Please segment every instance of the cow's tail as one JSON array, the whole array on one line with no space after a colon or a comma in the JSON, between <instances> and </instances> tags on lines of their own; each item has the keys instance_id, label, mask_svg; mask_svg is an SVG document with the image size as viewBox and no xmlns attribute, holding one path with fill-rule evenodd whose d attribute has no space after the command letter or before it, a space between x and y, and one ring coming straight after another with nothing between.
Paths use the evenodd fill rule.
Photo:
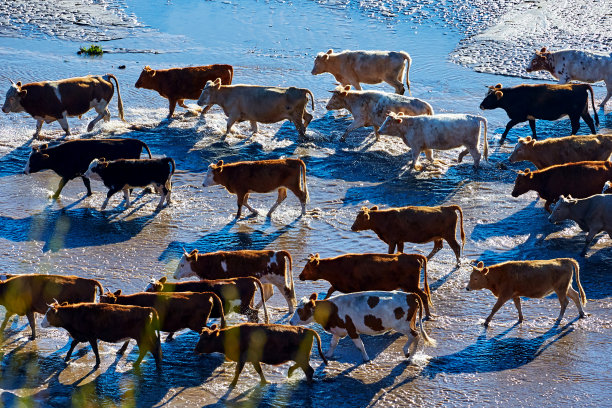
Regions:
<instances>
[{"instance_id":1,"label":"cow's tail","mask_svg":"<svg viewBox=\"0 0 612 408\"><path fill-rule=\"evenodd\" d=\"M487 119L483 117L479 117L479 122L483 123L484 133L484 147L483 151L484 157L487 162L489 161L488 158L489 149L487 133Z\"/></svg>"},{"instance_id":2,"label":"cow's tail","mask_svg":"<svg viewBox=\"0 0 612 408\"><path fill-rule=\"evenodd\" d=\"M458 211L459 215L460 225L460 234L462 245L462 251L464 248L465 240L465 236L463 220L463 212L460 206L456 205L452 205L448 207L450 208L454 211Z\"/></svg>"},{"instance_id":3,"label":"cow's tail","mask_svg":"<svg viewBox=\"0 0 612 408\"><path fill-rule=\"evenodd\" d=\"M261 296L261 300L264 310L264 315L265 323L268 324L269 322L269 317L265 299L263 287L261 282L258 278L252 277L260 292Z\"/></svg>"},{"instance_id":4,"label":"cow's tail","mask_svg":"<svg viewBox=\"0 0 612 408\"><path fill-rule=\"evenodd\" d=\"M124 118L124 109L122 100L120 92L120 88L116 77L112 74L108 74L106 75L110 78L108 79L114 79L116 85L118 98L118 108L119 116L122 121L126 122Z\"/></svg>"},{"instance_id":5,"label":"cow's tail","mask_svg":"<svg viewBox=\"0 0 612 408\"><path fill-rule=\"evenodd\" d=\"M591 100L592 106L594 113L595 125L598 126L599 126L599 120L596 108L595 109L594 98L594 93L593 89L591 85L585 84L587 88L590 92L591 96ZM587 102L587 111L588 109L588 100Z\"/></svg>"},{"instance_id":6,"label":"cow's tail","mask_svg":"<svg viewBox=\"0 0 612 408\"><path fill-rule=\"evenodd\" d=\"M165 160L167 163L171 165L171 167L170 176L171 176L175 173L176 169L176 167L174 159L170 157L166 157Z\"/></svg>"},{"instance_id":7,"label":"cow's tail","mask_svg":"<svg viewBox=\"0 0 612 408\"><path fill-rule=\"evenodd\" d=\"M214 306L215 301L219 307L220 313L221 324L221 328L225 328L226 326L225 313L223 308L223 304L219 296L212 292L210 292L211 297L212 295L213 301L213 308Z\"/></svg>"},{"instance_id":8,"label":"cow's tail","mask_svg":"<svg viewBox=\"0 0 612 408\"><path fill-rule=\"evenodd\" d=\"M423 338L425 344L429 346L435 347L437 343L434 339L430 338L424 329L422 320L423 318L423 304L419 296L413 293L413 295L417 302L419 306L419 318L418 320L420 333Z\"/></svg>"},{"instance_id":9,"label":"cow's tail","mask_svg":"<svg viewBox=\"0 0 612 408\"><path fill-rule=\"evenodd\" d=\"M321 343L321 339L319 335L315 330L306 328L306 330L308 330L313 333L313 337L316 339L318 351L320 355L320 356L325 364L328 365L328 361L324 354L323 353Z\"/></svg>"},{"instance_id":10,"label":"cow's tail","mask_svg":"<svg viewBox=\"0 0 612 408\"><path fill-rule=\"evenodd\" d=\"M300 174L300 186L301 190L305 193L305 201L306 203L310 202L310 199L307 185L306 180L306 166L304 162L300 159L299 158Z\"/></svg>"},{"instance_id":11,"label":"cow's tail","mask_svg":"<svg viewBox=\"0 0 612 408\"><path fill-rule=\"evenodd\" d=\"M572 265L575 276L576 283L579 290L580 300L582 305L585 305L587 303L587 299L584 291L581 284L579 274L579 265L578 263L575 259L569 258L568 259L571 264Z\"/></svg>"},{"instance_id":12,"label":"cow's tail","mask_svg":"<svg viewBox=\"0 0 612 408\"><path fill-rule=\"evenodd\" d=\"M99 291L99 295L100 297L102 296L104 292L103 293L103 288L102 284L98 281L97 280L93 280L95 287L97 287ZM95 292L94 294L94 300L95 298Z\"/></svg>"},{"instance_id":13,"label":"cow's tail","mask_svg":"<svg viewBox=\"0 0 612 408\"><path fill-rule=\"evenodd\" d=\"M296 307L297 303L295 292L292 268L292 259L290 253L286 251L282 250L277 252L277 254L281 256L286 258L288 262L288 270L290 286L290 293L292 300L292 302ZM286 277L285 279L285 285L286 283ZM287 269L286 272L287 274Z\"/></svg>"},{"instance_id":14,"label":"cow's tail","mask_svg":"<svg viewBox=\"0 0 612 408\"><path fill-rule=\"evenodd\" d=\"M403 51L398 52L401 54L406 61L405 72L406 76L405 78L408 92L411 97L410 83L409 78L409 73L411 62L411 58L408 53L407 53Z\"/></svg>"},{"instance_id":15,"label":"cow's tail","mask_svg":"<svg viewBox=\"0 0 612 408\"><path fill-rule=\"evenodd\" d=\"M427 295L428 303L431 307L433 304L431 300L431 293L430 288L428 283L427 272L427 266L428 260L427 262L427 257L423 256L420 257L422 257L421 266L423 268L424 274L424 287L426 295ZM419 273L420 275L420 271L419 269Z\"/></svg>"},{"instance_id":16,"label":"cow's tail","mask_svg":"<svg viewBox=\"0 0 612 408\"><path fill-rule=\"evenodd\" d=\"M150 159L152 158L152 155L150 150L148 146L145 142L139 140L140 143L143 149L144 148L146 150Z\"/></svg>"},{"instance_id":17,"label":"cow's tail","mask_svg":"<svg viewBox=\"0 0 612 408\"><path fill-rule=\"evenodd\" d=\"M233 81L233 76L234 72L233 71L233 67L230 66L228 69L229 75L229 82L225 85L231 85Z\"/></svg>"},{"instance_id":18,"label":"cow's tail","mask_svg":"<svg viewBox=\"0 0 612 408\"><path fill-rule=\"evenodd\" d=\"M161 323L159 319L159 316L156 310L157 309L152 308L151 307L152 311L150 315L151 319L151 324L155 332L155 336L157 341L157 345L159 354L159 358L161 359L161 337L160 333Z\"/></svg>"},{"instance_id":19,"label":"cow's tail","mask_svg":"<svg viewBox=\"0 0 612 408\"><path fill-rule=\"evenodd\" d=\"M310 95L312 109L313 111L315 110L314 101L314 96L312 92L308 89L304 89L306 93L306 95Z\"/></svg>"}]
</instances>

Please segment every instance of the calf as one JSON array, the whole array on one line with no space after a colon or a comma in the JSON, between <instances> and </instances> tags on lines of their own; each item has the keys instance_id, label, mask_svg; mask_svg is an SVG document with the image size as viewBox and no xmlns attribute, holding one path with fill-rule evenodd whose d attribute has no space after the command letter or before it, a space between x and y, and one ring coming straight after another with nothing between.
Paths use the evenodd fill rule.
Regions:
<instances>
[{"instance_id":1,"label":"calf","mask_svg":"<svg viewBox=\"0 0 612 408\"><path fill-rule=\"evenodd\" d=\"M154 70L147 66L144 67L135 85L136 88L143 88L156 91L163 97L169 100L169 111L168 118L172 117L177 103L184 108L188 108L184 103L184 99L198 99L206 82L210 80L213 81L220 78L222 84L227 85L231 84L233 77L233 69L232 65L218 64L213 65L163 69ZM208 105L201 113L203 115L210 109L212 105Z\"/></svg>"},{"instance_id":2,"label":"calf","mask_svg":"<svg viewBox=\"0 0 612 408\"><path fill-rule=\"evenodd\" d=\"M561 196L552 210L549 221L555 224L563 220L570 219L576 222L582 230L587 232L586 240L581 255L585 256L589 245L598 233L604 231L612 238L612 197L608 194L598 194L582 199L574 199L570 196L567 197Z\"/></svg>"},{"instance_id":3,"label":"calf","mask_svg":"<svg viewBox=\"0 0 612 408\"><path fill-rule=\"evenodd\" d=\"M0 327L0 334L4 331L9 319L13 315L26 316L32 331L31 340L36 338L35 317L34 312L43 314L48 310L48 305L54 301L74 303L95 301L96 287L102 296L103 291L102 285L96 280L71 276L36 274L27 274L25 275L17 275L0 282L0 304L6 308L5 318Z\"/></svg>"},{"instance_id":4,"label":"calf","mask_svg":"<svg viewBox=\"0 0 612 408\"><path fill-rule=\"evenodd\" d=\"M214 318L221 318L222 327L225 327L225 323L223 306L218 296L211 292L202 292L150 293L144 292L128 295L122 295L122 290L118 290L114 293L108 292L100 298L100 303L141 306L154 308L157 312L159 320L158 330L170 333L165 341L171 341L175 332L187 328L199 332L206 326L209 317ZM129 341L126 341L121 349L121 353L126 349Z\"/></svg>"},{"instance_id":5,"label":"calf","mask_svg":"<svg viewBox=\"0 0 612 408\"><path fill-rule=\"evenodd\" d=\"M175 163L172 158L146 159L120 159L111 161L107 161L103 158L93 160L85 173L85 177L99 180L103 182L105 186L109 188L106 199L102 205L101 210L105 209L110 198L116 193L123 190L126 207L130 208L130 189L134 187L145 187L151 184L155 187L156 191L161 194L161 198L155 211L162 210L164 199L169 206L171 199L171 194L172 186L171 179L176 169Z\"/></svg>"},{"instance_id":6,"label":"calf","mask_svg":"<svg viewBox=\"0 0 612 408\"><path fill-rule=\"evenodd\" d=\"M490 86L487 94L480 105L480 110L502 108L508 114L509 120L499 142L503 143L510 129L520 122L529 121L533 137L537 139L535 124L535 119L556 120L565 115L570 117L572 134L576 134L580 127L580 116L585 121L591 132L595 134L596 130L588 110L588 93L590 91L596 126L599 126L599 119L594 107L593 91L591 86L586 84L567 84L563 85L545 84L529 85L525 84L503 89L501 84Z\"/></svg>"},{"instance_id":7,"label":"calf","mask_svg":"<svg viewBox=\"0 0 612 408\"><path fill-rule=\"evenodd\" d=\"M326 295L325 300L336 290L345 293L358 292L372 290L391 290L400 289L407 292L414 292L421 297L426 313L426 317L430 317L429 305L431 305L431 295L427 277L427 260L424 255L414 254L348 254L331 258L321 259L318 254L310 256L303 270L299 276L300 280L314 280L323 279L332 284ZM421 269L424 273L424 291L419 288Z\"/></svg>"},{"instance_id":8,"label":"calf","mask_svg":"<svg viewBox=\"0 0 612 408\"><path fill-rule=\"evenodd\" d=\"M327 364L327 360L323 354L321 347L321 340L317 332L308 328L274 324L256 324L247 323L224 329L218 329L214 324L210 329L204 328L195 349L195 353L223 353L226 359L237 362L234 378L229 387L234 388L241 372L247 362L251 363L259 375L261 384L267 383L261 367L260 363L279 365L291 360L296 363L289 368L288 377L292 375L295 369L300 368L305 372L308 382L312 382L314 371L309 362L313 339L317 340L318 352L325 364Z\"/></svg>"},{"instance_id":9,"label":"calf","mask_svg":"<svg viewBox=\"0 0 612 408\"><path fill-rule=\"evenodd\" d=\"M381 240L389 245L388 253L393 254L397 246L398 253L404 251L404 242L419 243L426 243L434 241L434 247L426 260L430 260L443 246L443 240L446 240L456 255L457 265L460 265L460 254L465 242L465 235L463 225L463 213L461 207L456 205L431 207L423 206L413 206L383 209L379 210L377 205L370 208L362 207L350 229L354 231L373 230ZM455 237L458 219L460 228L461 247ZM458 218L456 212L460 213Z\"/></svg>"},{"instance_id":10,"label":"calf","mask_svg":"<svg viewBox=\"0 0 612 408\"><path fill-rule=\"evenodd\" d=\"M33 148L23 173L27 175L48 169L52 170L61 177L57 191L53 195L54 200L58 198L63 188L68 181L80 176L87 190L87 196L92 195L89 179L84 174L93 160L104 157L109 160L122 159L139 159L143 148L147 151L150 159L152 154L146 144L138 139L125 139L80 139L64 142L56 146L50 147L46 144Z\"/></svg>"},{"instance_id":11,"label":"calf","mask_svg":"<svg viewBox=\"0 0 612 408\"><path fill-rule=\"evenodd\" d=\"M222 85L221 80L217 79L206 83L198 100L198 106L218 104L228 117L226 134L231 132L232 125L238 121L250 121L253 134L257 132L257 122L264 123L273 123L288 119L295 125L300 137L304 139L306 128L312 119L312 115L305 111L309 95L311 99L312 108L314 111L314 97L311 91L307 89L292 87L271 87L251 85Z\"/></svg>"},{"instance_id":12,"label":"calf","mask_svg":"<svg viewBox=\"0 0 612 408\"><path fill-rule=\"evenodd\" d=\"M542 199L546 200L545 205L546 211L550 212L550 205L556 201L561 195L571 195L577 198L585 198L601 192L605 183L612 178L612 161L584 161L575 163L570 163L551 166L541 170L531 171L527 168L523 173L519 170L511 196L517 197L531 190L536 191Z\"/></svg>"},{"instance_id":13,"label":"calf","mask_svg":"<svg viewBox=\"0 0 612 408\"><path fill-rule=\"evenodd\" d=\"M470 153L474 161L474 166L478 168L482 154L478 151L481 123L484 127L484 157L488 162L487 121L484 117L465 114L441 114L428 116L424 115L411 117L400 114L389 113L379 130L379 133L401 137L406 145L411 149L413 159L412 167L417 170L421 170L418 160L421 151L424 151L428 160L433 161L433 150L448 150L463 146L466 148L458 156L457 163L461 162L464 156Z\"/></svg>"},{"instance_id":14,"label":"calf","mask_svg":"<svg viewBox=\"0 0 612 408\"><path fill-rule=\"evenodd\" d=\"M409 54L403 51L396 52L392 51L353 51L347 50L336 53L331 49L324 53L317 53L311 75L318 75L326 72L331 73L342 86L351 85L358 90L362 89L359 83L374 84L385 82L394 87L397 94L404 94L405 90L402 81L405 71L407 88L410 94L409 72L411 61Z\"/></svg>"},{"instance_id":15,"label":"calf","mask_svg":"<svg viewBox=\"0 0 612 408\"><path fill-rule=\"evenodd\" d=\"M512 299L517 309L520 324L523 320L520 297L543 298L555 292L561 304L561 310L557 321L557 325L561 321L568 303L568 296L573 300L577 307L581 318L585 317L582 305L586 304L587 300L579 279L579 265L573 258L559 258L548 260L516 261L510 261L486 267L481 261L473 269L466 290L489 289L498 298L489 316L485 320L484 325L488 326L493 316L508 300ZM575 272L576 280L580 295L572 287L572 280Z\"/></svg>"},{"instance_id":16,"label":"calf","mask_svg":"<svg viewBox=\"0 0 612 408\"><path fill-rule=\"evenodd\" d=\"M41 325L43 327L60 327L66 329L72 338L71 344L64 361L69 360L76 345L81 342L89 342L96 357L96 362L94 369L99 367L100 359L97 344L98 340L114 343L130 338L136 340L139 350L139 355L133 366L138 366L147 352L150 351L154 356L158 369L161 363L162 355L159 337L155 330L159 325L157 313L154 308L136 306L116 305L101 303L81 303L72 305L60 304L56 302L49 306Z\"/></svg>"},{"instance_id":17,"label":"calf","mask_svg":"<svg viewBox=\"0 0 612 408\"><path fill-rule=\"evenodd\" d=\"M601 161L608 160L612 152L612 134L609 135L576 135L559 138L551 138L540 141L536 141L529 136L526 138L519 138L518 142L513 152L509 158L510 162L525 161L531 161L539 170L553 165L584 161Z\"/></svg>"},{"instance_id":18,"label":"calf","mask_svg":"<svg viewBox=\"0 0 612 408\"><path fill-rule=\"evenodd\" d=\"M211 292L217 295L222 301L224 306L223 309L226 314L233 311L247 316L250 322L259 322L258 313L257 309L253 309L253 302L256 289L259 288L264 309L265 323L269 323L267 307L265 303L264 290L261 282L257 278L251 277L244 277L228 279L192 281L184 282L167 282L166 277L162 277L158 280L152 279L145 290L147 292Z\"/></svg>"},{"instance_id":19,"label":"calf","mask_svg":"<svg viewBox=\"0 0 612 408\"><path fill-rule=\"evenodd\" d=\"M230 192L237 195L238 210L235 218L240 218L243 204L254 214L259 213L247 203L250 193L266 193L277 190L278 194L276 202L267 213L267 217L271 217L272 213L287 197L287 189L291 190L300 201L302 208L302 215L306 214L306 204L309 200L309 196L306 181L306 166L301 159L270 159L272 160L245 161L226 164L221 159L215 164L210 164L203 182L204 187L220 184Z\"/></svg>"},{"instance_id":20,"label":"calf","mask_svg":"<svg viewBox=\"0 0 612 408\"><path fill-rule=\"evenodd\" d=\"M259 279L263 284L266 301L273 295L273 285L277 287L286 299L291 314L296 303L292 271L292 259L290 254L286 251L260 250L222 251L200 254L195 248L190 254L185 251L174 274L174 279L180 279L194 276L203 279L222 279L242 277L254 277ZM287 285L288 277L291 284Z\"/></svg>"},{"instance_id":21,"label":"calf","mask_svg":"<svg viewBox=\"0 0 612 408\"><path fill-rule=\"evenodd\" d=\"M433 115L433 109L430 104L420 99L407 97L402 95L392 94L376 91L352 91L350 85L343 87L339 86L333 91L331 91L332 95L326 107L327 110L333 110L346 109L350 111L353 116L354 120L345 131L340 140L344 141L351 130L366 126L373 126L377 142L379 139L379 129L389 112L398 113L403 113L410 116L423 115Z\"/></svg>"},{"instance_id":22,"label":"calf","mask_svg":"<svg viewBox=\"0 0 612 408\"><path fill-rule=\"evenodd\" d=\"M419 334L416 330L417 311L420 334L426 345L435 346L436 342L428 336L423 328L422 319L423 305L419 296L413 293L407 293L399 291L367 291L335 296L326 300L317 300L317 294L313 293L308 300L304 300L298 307L289 322L293 325L303 325L316 322L333 335L326 357L331 358L340 339L348 334L360 351L365 362L370 360L359 334L376 335L393 330L410 337L402 350L407 358L412 358L416 352L419 340Z\"/></svg>"},{"instance_id":23,"label":"calf","mask_svg":"<svg viewBox=\"0 0 612 408\"><path fill-rule=\"evenodd\" d=\"M565 84L572 80L593 83L602 80L606 83L607 95L599 106L602 110L606 103L612 96L612 53L597 53L589 51L572 49L553 52L547 51L545 47L538 51L536 51L525 71L530 72L544 70L549 72L554 78L558 79L560 84Z\"/></svg>"},{"instance_id":24,"label":"calf","mask_svg":"<svg viewBox=\"0 0 612 408\"><path fill-rule=\"evenodd\" d=\"M7 92L5 102L2 108L4 113L17 112L26 112L38 121L34 137L39 138L43 122L50 123L57 120L67 136L70 132L67 118L71 116L81 116L87 112L93 107L99 115L88 124L87 131L91 131L96 123L102 119L106 121L110 120L110 113L107 107L114 93L114 87L111 81L113 79L117 87L119 117L124 120L123 105L116 77L110 73L103 76L92 76L71 78L54 81L47 81L21 84L21 82L13 83Z\"/></svg>"}]
</instances>

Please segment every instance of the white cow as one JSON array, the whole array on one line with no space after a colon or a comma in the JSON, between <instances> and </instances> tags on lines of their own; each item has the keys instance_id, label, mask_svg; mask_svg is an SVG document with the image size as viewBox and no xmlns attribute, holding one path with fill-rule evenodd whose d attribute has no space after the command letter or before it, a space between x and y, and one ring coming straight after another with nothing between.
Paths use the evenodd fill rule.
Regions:
<instances>
[{"instance_id":1,"label":"white cow","mask_svg":"<svg viewBox=\"0 0 612 408\"><path fill-rule=\"evenodd\" d=\"M457 161L460 163L465 155L469 153L473 158L475 167L479 166L481 155L478 149L481 123L484 127L484 158L488 161L487 119L481 116L466 114L441 114L428 116L424 115L411 117L400 114L389 113L378 133L402 137L405 144L411 148L413 157L412 167L417 170L422 169L418 162L419 153L423 150L429 160L433 161L433 150L447 150L465 146L465 150L460 153Z\"/></svg>"},{"instance_id":2,"label":"white cow","mask_svg":"<svg viewBox=\"0 0 612 408\"><path fill-rule=\"evenodd\" d=\"M411 61L409 54L403 51L396 52L392 51L355 51L347 50L336 53L331 49L324 53L317 53L311 75L318 75L326 72L331 73L342 86L351 85L357 90L361 90L360 83L373 84L385 82L393 86L397 94L404 94L405 89L402 83L403 75L406 70L406 84L410 94L409 72Z\"/></svg>"},{"instance_id":3,"label":"white cow","mask_svg":"<svg viewBox=\"0 0 612 408\"><path fill-rule=\"evenodd\" d=\"M536 51L529 65L526 69L527 72L543 70L550 72L553 77L559 80L559 84L564 84L572 80L593 83L602 80L606 83L607 94L603 101L598 106L603 109L606 103L612 96L612 53L597 53L588 51L571 49L552 52L547 51L545 47L538 51Z\"/></svg>"},{"instance_id":4,"label":"white cow","mask_svg":"<svg viewBox=\"0 0 612 408\"><path fill-rule=\"evenodd\" d=\"M361 91L351 90L350 84L344 87L340 86L331 91L332 95L326 107L327 110L333 110L346 109L350 111L353 116L354 120L345 131L340 141L344 141L351 130L366 126L373 126L377 142L379 139L379 129L389 112L400 113L411 116L422 115L433 115L433 109L430 104L420 99L389 93L377 91Z\"/></svg>"},{"instance_id":5,"label":"white cow","mask_svg":"<svg viewBox=\"0 0 612 408\"><path fill-rule=\"evenodd\" d=\"M426 345L435 346L436 342L427 335L422 326L422 316L423 306L421 300L417 294L398 291L365 291L334 296L326 300L317 300L317 294L313 293L309 299L303 299L290 320L291 325L305 325L314 321L318 323L327 331L333 334L330 347L326 355L331 358L340 339L348 334L361 352L364 361L369 361L369 357L358 334L378 335L393 330L409 336L408 340L403 349L405 356L411 358L415 353L419 339L419 334L416 330L417 311L420 333Z\"/></svg>"},{"instance_id":6,"label":"white cow","mask_svg":"<svg viewBox=\"0 0 612 408\"><path fill-rule=\"evenodd\" d=\"M576 222L583 231L587 231L586 242L581 254L583 257L586 253L589 245L593 239L598 233L603 231L608 233L609 237L612 238L612 195L608 194L597 194L590 197L582 199L574 199L570 196L567 197L561 196L553 208L548 220L555 224L563 220L570 219Z\"/></svg>"}]
</instances>

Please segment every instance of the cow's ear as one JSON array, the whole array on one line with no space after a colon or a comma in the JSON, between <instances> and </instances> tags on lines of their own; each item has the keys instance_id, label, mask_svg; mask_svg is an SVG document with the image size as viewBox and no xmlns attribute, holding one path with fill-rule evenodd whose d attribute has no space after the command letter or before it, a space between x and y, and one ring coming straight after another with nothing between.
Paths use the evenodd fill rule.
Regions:
<instances>
[{"instance_id":1,"label":"cow's ear","mask_svg":"<svg viewBox=\"0 0 612 408\"><path fill-rule=\"evenodd\" d=\"M217 78L214 82L213 86L217 89L220 89L222 84L221 82L221 78Z\"/></svg>"},{"instance_id":2,"label":"cow's ear","mask_svg":"<svg viewBox=\"0 0 612 408\"><path fill-rule=\"evenodd\" d=\"M21 87L22 85L21 81L19 81L15 84L17 87Z\"/></svg>"},{"instance_id":3,"label":"cow's ear","mask_svg":"<svg viewBox=\"0 0 612 408\"><path fill-rule=\"evenodd\" d=\"M164 276L165 277L161 277L159 280L160 283L164 284L167 280L168 279Z\"/></svg>"},{"instance_id":4,"label":"cow's ear","mask_svg":"<svg viewBox=\"0 0 612 408\"><path fill-rule=\"evenodd\" d=\"M46 144L44 144L40 146L39 145L39 149L46 149L48 148L48 144L44 143Z\"/></svg>"},{"instance_id":5,"label":"cow's ear","mask_svg":"<svg viewBox=\"0 0 612 408\"><path fill-rule=\"evenodd\" d=\"M371 211L375 211L378 210L378 206L376 205L370 208Z\"/></svg>"},{"instance_id":6,"label":"cow's ear","mask_svg":"<svg viewBox=\"0 0 612 408\"><path fill-rule=\"evenodd\" d=\"M218 167L224 166L222 165L224 164L223 160L219 160L216 165Z\"/></svg>"},{"instance_id":7,"label":"cow's ear","mask_svg":"<svg viewBox=\"0 0 612 408\"><path fill-rule=\"evenodd\" d=\"M215 331L219 330L218 329L218 325L216 324L214 324L210 326L209 330L214 332Z\"/></svg>"},{"instance_id":8,"label":"cow's ear","mask_svg":"<svg viewBox=\"0 0 612 408\"><path fill-rule=\"evenodd\" d=\"M401 124L403 120L401 117L397 116L391 116L392 120L398 124Z\"/></svg>"},{"instance_id":9,"label":"cow's ear","mask_svg":"<svg viewBox=\"0 0 612 408\"><path fill-rule=\"evenodd\" d=\"M498 101L499 100L503 97L503 92L499 91L497 91L496 90L495 95Z\"/></svg>"},{"instance_id":10,"label":"cow's ear","mask_svg":"<svg viewBox=\"0 0 612 408\"><path fill-rule=\"evenodd\" d=\"M524 171L524 175L525 173L526 175L531 173L530 169L528 168L527 167Z\"/></svg>"},{"instance_id":11,"label":"cow's ear","mask_svg":"<svg viewBox=\"0 0 612 408\"><path fill-rule=\"evenodd\" d=\"M309 300L314 301L316 301L318 297L317 293L312 293L310 297L309 296Z\"/></svg>"},{"instance_id":12,"label":"cow's ear","mask_svg":"<svg viewBox=\"0 0 612 408\"><path fill-rule=\"evenodd\" d=\"M122 292L122 290L120 289L114 292L115 297L116 296L120 296Z\"/></svg>"},{"instance_id":13,"label":"cow's ear","mask_svg":"<svg viewBox=\"0 0 612 408\"><path fill-rule=\"evenodd\" d=\"M482 274L484 275L488 274L489 270L489 269L490 268L486 267L482 270Z\"/></svg>"},{"instance_id":14,"label":"cow's ear","mask_svg":"<svg viewBox=\"0 0 612 408\"><path fill-rule=\"evenodd\" d=\"M568 200L572 200L573 199L571 195L569 193L567 197ZM563 196L560 197L563 198Z\"/></svg>"},{"instance_id":15,"label":"cow's ear","mask_svg":"<svg viewBox=\"0 0 612 408\"><path fill-rule=\"evenodd\" d=\"M333 49L329 49L326 53L328 55L332 54L333 53Z\"/></svg>"},{"instance_id":16,"label":"cow's ear","mask_svg":"<svg viewBox=\"0 0 612 408\"><path fill-rule=\"evenodd\" d=\"M545 48L547 47L543 47L542 49L541 47L540 53L545 53L547 49Z\"/></svg>"},{"instance_id":17,"label":"cow's ear","mask_svg":"<svg viewBox=\"0 0 612 408\"><path fill-rule=\"evenodd\" d=\"M47 154L43 154L42 157L44 159L48 159L49 157L49 155Z\"/></svg>"},{"instance_id":18,"label":"cow's ear","mask_svg":"<svg viewBox=\"0 0 612 408\"><path fill-rule=\"evenodd\" d=\"M18 92L18 96L22 98L26 96L27 92L27 90L21 90Z\"/></svg>"},{"instance_id":19,"label":"cow's ear","mask_svg":"<svg viewBox=\"0 0 612 408\"><path fill-rule=\"evenodd\" d=\"M60 305L62 306L66 306L70 303L67 302L64 302Z\"/></svg>"},{"instance_id":20,"label":"cow's ear","mask_svg":"<svg viewBox=\"0 0 612 408\"><path fill-rule=\"evenodd\" d=\"M479 269L482 269L484 267L484 263L481 261L479 261L477 265L478 270Z\"/></svg>"},{"instance_id":21,"label":"cow's ear","mask_svg":"<svg viewBox=\"0 0 612 408\"><path fill-rule=\"evenodd\" d=\"M502 84L500 83L496 84L495 87L496 89L500 89L502 88Z\"/></svg>"}]
</instances>

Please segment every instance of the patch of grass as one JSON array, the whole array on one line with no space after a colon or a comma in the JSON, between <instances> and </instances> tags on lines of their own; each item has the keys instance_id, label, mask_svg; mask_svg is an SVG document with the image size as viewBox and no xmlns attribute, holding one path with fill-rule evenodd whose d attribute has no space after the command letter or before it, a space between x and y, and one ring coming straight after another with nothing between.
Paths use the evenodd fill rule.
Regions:
<instances>
[{"instance_id":1,"label":"patch of grass","mask_svg":"<svg viewBox=\"0 0 612 408\"><path fill-rule=\"evenodd\" d=\"M80 47L80 50L76 53L79 55L83 54L93 56L102 55L104 51L103 51L101 46L93 44L92 44L88 47Z\"/></svg>"}]
</instances>

